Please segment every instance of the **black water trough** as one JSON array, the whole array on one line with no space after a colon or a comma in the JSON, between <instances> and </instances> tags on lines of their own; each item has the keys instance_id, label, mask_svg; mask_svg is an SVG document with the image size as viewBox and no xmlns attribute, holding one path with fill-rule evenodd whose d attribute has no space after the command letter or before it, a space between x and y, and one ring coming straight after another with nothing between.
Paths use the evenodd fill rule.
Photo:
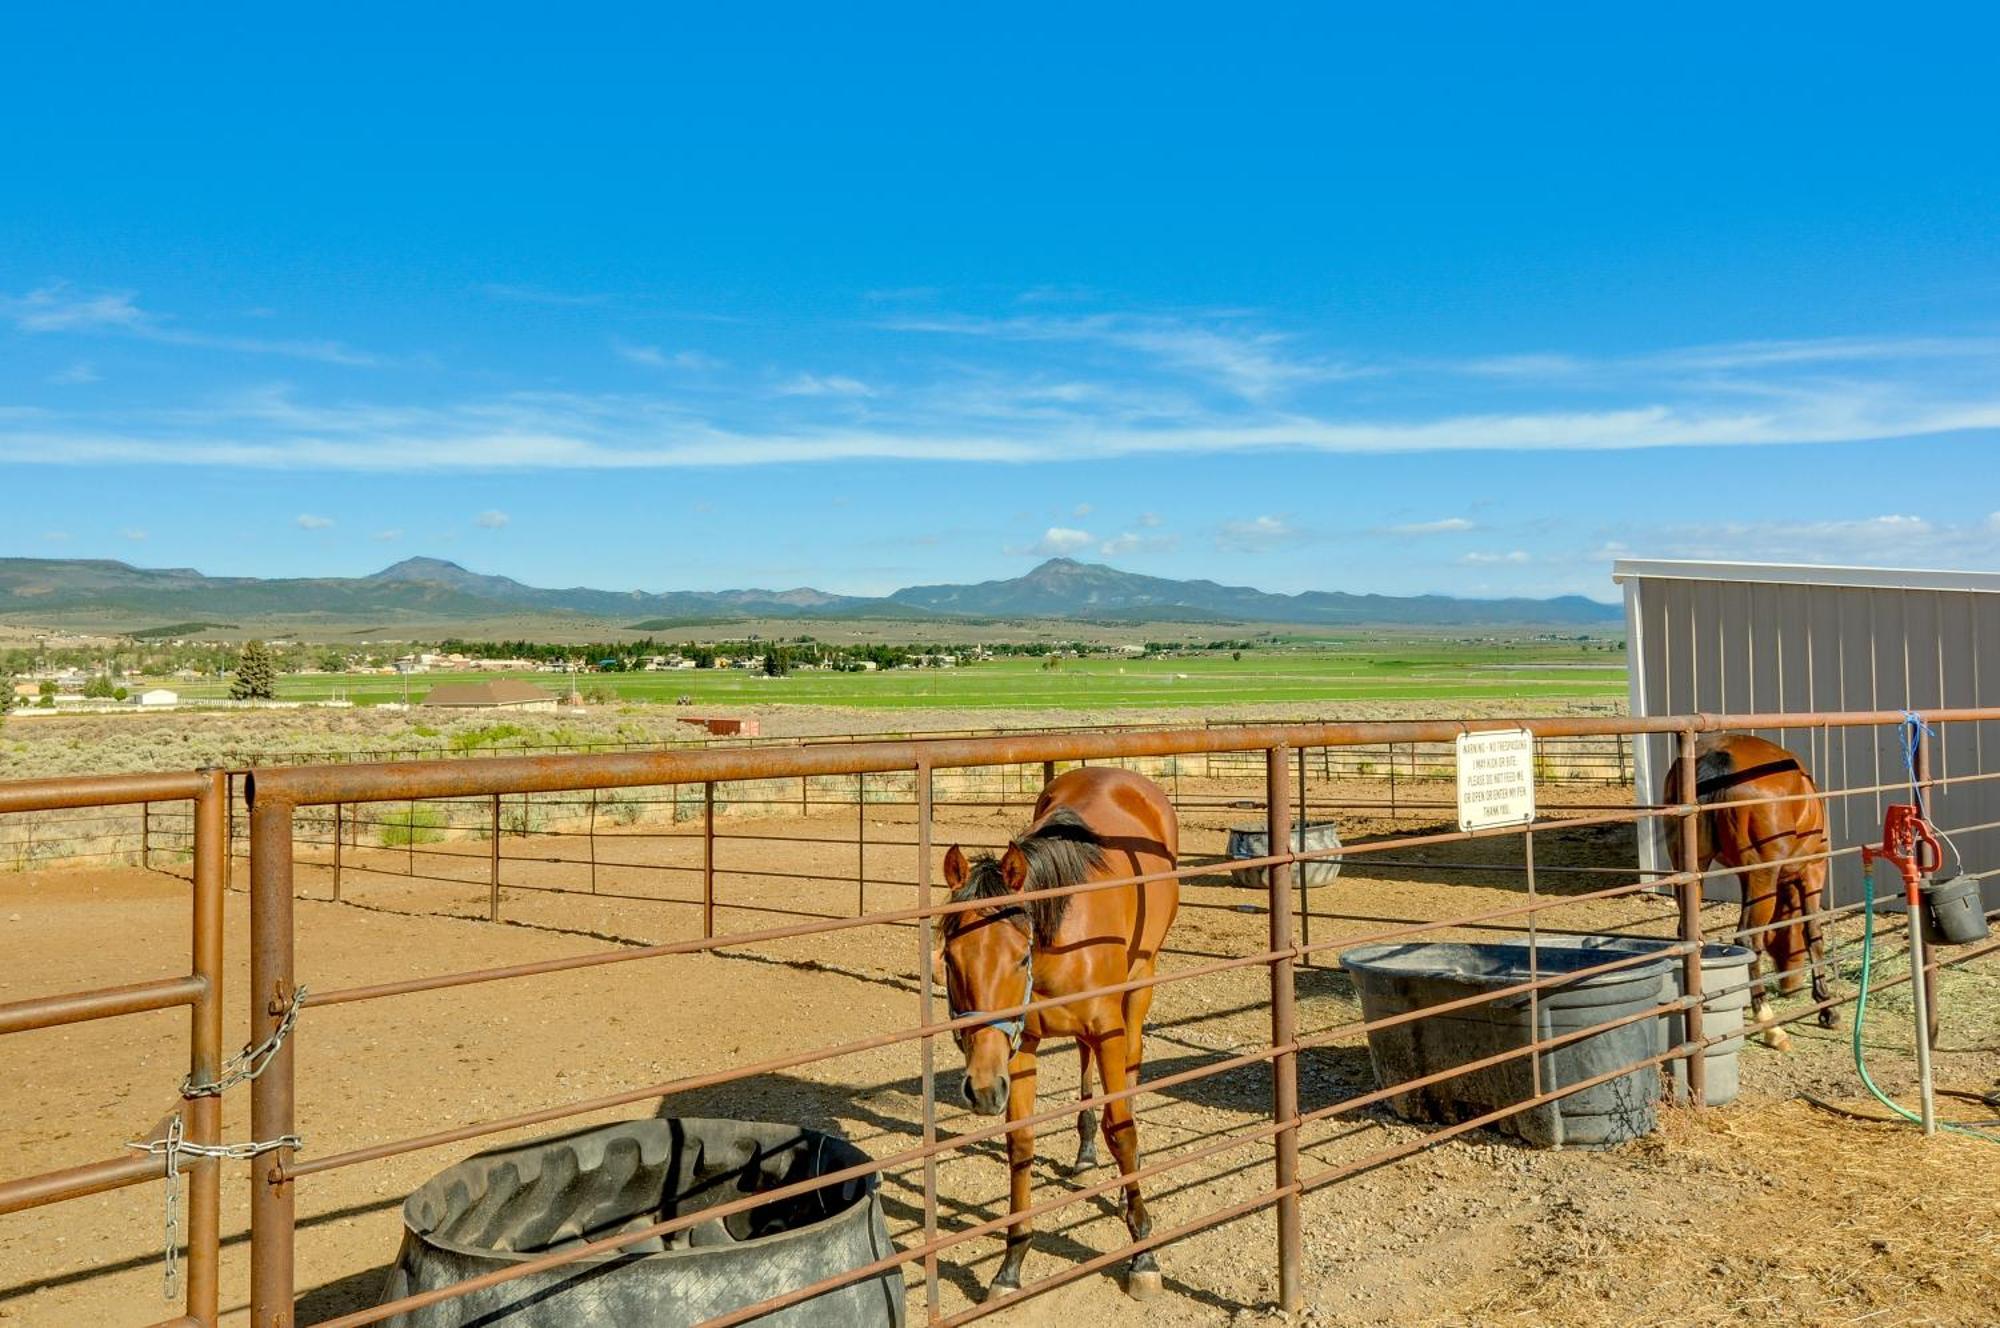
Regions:
<instances>
[{"instance_id":1,"label":"black water trough","mask_svg":"<svg viewBox=\"0 0 2000 1328\"><path fill-rule=\"evenodd\" d=\"M793 1126L724 1120L656 1118L623 1122L480 1154L437 1174L404 1202L405 1237L383 1301L444 1287L547 1254L865 1163L868 1155L842 1138ZM395 1316L393 1328L684 1328L868 1264L893 1253L872 1176L771 1203ZM904 1321L902 1277L893 1268L756 1319L761 1328L900 1328Z\"/></svg>"},{"instance_id":2,"label":"black water trough","mask_svg":"<svg viewBox=\"0 0 2000 1328\"><path fill-rule=\"evenodd\" d=\"M1603 1075L1653 1056L1658 1046L1657 1020L1639 1019L1531 1056L1520 1056L1391 1097L1390 1108L1406 1119L1450 1123L1472 1119L1535 1098L1533 1060L1538 1059L1543 1093ZM1366 946L1343 952L1340 962L1356 984L1365 1019L1373 1021L1528 982L1532 972L1527 944L1417 943ZM1369 1031L1369 1051L1379 1085L1385 1087L1521 1048L1531 1040L1529 995L1524 992ZM1650 1133L1656 1126L1661 1081L1657 1064L1646 1064L1605 1082L1498 1120L1490 1127L1540 1147L1610 1145ZM1539 991L1540 1040L1616 1021L1659 1004L1670 961L1664 957ZM1607 963L1604 952L1560 944L1538 946L1538 972L1544 977Z\"/></svg>"}]
</instances>

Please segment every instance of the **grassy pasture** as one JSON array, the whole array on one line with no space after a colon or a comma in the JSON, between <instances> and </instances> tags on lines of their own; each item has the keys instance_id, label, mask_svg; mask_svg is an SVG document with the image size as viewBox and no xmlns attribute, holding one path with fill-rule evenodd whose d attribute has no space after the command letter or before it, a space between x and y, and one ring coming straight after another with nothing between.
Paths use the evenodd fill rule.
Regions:
<instances>
[{"instance_id":1,"label":"grassy pasture","mask_svg":"<svg viewBox=\"0 0 2000 1328\"><path fill-rule=\"evenodd\" d=\"M899 669L873 673L799 672L778 679L743 670L688 670L658 673L586 674L576 680L585 692L607 691L624 701L667 703L687 696L696 705L802 704L886 708L1034 708L1090 710L1121 707L1187 707L1307 701L1498 700L1622 697L1627 679L1621 656L1568 644L1525 642L1460 643L1384 641L1344 648L1307 645L1245 651L1240 661L1222 653L1180 658L1065 658L1054 669L1033 658L1007 658L951 669ZM306 674L280 678L279 699L348 699L363 705L402 701L403 678ZM416 702L439 683L516 675L429 673L410 677L407 694ZM567 692L571 680L563 674L519 675L555 693ZM175 684L185 698L226 694L226 684Z\"/></svg>"}]
</instances>

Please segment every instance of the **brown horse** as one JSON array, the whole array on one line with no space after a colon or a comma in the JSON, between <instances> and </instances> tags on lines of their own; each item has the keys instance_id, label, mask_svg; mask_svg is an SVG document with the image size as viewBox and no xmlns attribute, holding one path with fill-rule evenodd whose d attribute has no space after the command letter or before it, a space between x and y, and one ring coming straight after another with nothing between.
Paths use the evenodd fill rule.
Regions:
<instances>
[{"instance_id":1,"label":"brown horse","mask_svg":"<svg viewBox=\"0 0 2000 1328\"><path fill-rule=\"evenodd\" d=\"M1828 846L1824 804L1802 763L1791 751L1746 733L1703 734L1696 746L1695 801L1707 808L1698 818L1698 871L1717 863L1736 872L1744 895L1738 927L1755 955L1751 967L1752 1016L1757 1026L1766 1026L1770 1018L1758 961L1777 974L1780 992L1795 993L1805 982L1799 970L1810 957L1812 994L1816 1001L1828 1000L1820 913L1828 864L1823 856ZM1661 796L1664 803L1683 802L1678 761L1668 771ZM1676 871L1686 871L1678 826L1666 826L1670 858ZM1765 1027L1765 1042L1782 1050L1790 1040L1781 1028ZM1821 1009L1818 1018L1822 1027L1834 1026L1833 1010Z\"/></svg>"},{"instance_id":2,"label":"brown horse","mask_svg":"<svg viewBox=\"0 0 2000 1328\"><path fill-rule=\"evenodd\" d=\"M1115 768L1079 768L1052 780L1036 804L1033 823L996 859L988 854L969 861L956 844L947 851L943 871L954 901L989 900L992 905L946 916L942 950L953 1018L994 1012L958 1035L966 1064L960 1092L973 1111L1019 1121L1034 1113L1037 1045L1046 1037L1076 1037L1083 1060L1083 1093L1089 1097L1089 1065L1094 1059L1107 1094L1136 1085L1143 1055L1143 1026L1154 994L1151 986L1079 999L1023 1015L1003 1013L1033 1000L1077 994L1150 977L1178 905L1178 880L1170 878L1015 903L1018 893L1171 871L1177 866L1179 826L1164 791L1143 777ZM1132 1098L1105 1104L1102 1131L1123 1176L1138 1169L1139 1147ZM1010 1214L1029 1207L1035 1145L1032 1126L1009 1131ZM1017 1289L1032 1233L1025 1219L1009 1227L1004 1258L986 1293L989 1298ZM1125 1287L1137 1299L1158 1293L1162 1278L1150 1249L1131 1259ZM1124 1218L1133 1241L1150 1235L1151 1225L1137 1180L1124 1186ZM1079 1167L1094 1160L1088 1111L1079 1115Z\"/></svg>"}]
</instances>

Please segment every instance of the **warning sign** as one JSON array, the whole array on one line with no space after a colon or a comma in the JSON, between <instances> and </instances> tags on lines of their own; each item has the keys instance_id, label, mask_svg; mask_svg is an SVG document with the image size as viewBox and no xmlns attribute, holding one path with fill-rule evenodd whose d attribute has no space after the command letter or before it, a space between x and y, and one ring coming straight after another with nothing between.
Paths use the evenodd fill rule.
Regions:
<instances>
[{"instance_id":1,"label":"warning sign","mask_svg":"<svg viewBox=\"0 0 2000 1328\"><path fill-rule=\"evenodd\" d=\"M1526 824L1535 818L1533 778L1534 738L1526 729L1462 733L1457 739L1457 790L1460 829L1469 831Z\"/></svg>"}]
</instances>

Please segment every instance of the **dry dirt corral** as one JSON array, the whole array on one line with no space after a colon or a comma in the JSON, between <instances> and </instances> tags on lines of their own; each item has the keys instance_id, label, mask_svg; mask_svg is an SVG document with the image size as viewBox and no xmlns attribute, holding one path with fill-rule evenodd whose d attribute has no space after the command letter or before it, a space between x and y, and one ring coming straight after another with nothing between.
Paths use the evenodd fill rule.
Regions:
<instances>
[{"instance_id":1,"label":"dry dirt corral","mask_svg":"<svg viewBox=\"0 0 2000 1328\"><path fill-rule=\"evenodd\" d=\"M2000 1315L2000 1157L1989 1144L1832 1117L1797 1100L1801 1089L1854 1104L1858 1094L1840 1033L1800 1026L1790 1055L1747 1051L1741 1102L1703 1115L1670 1111L1655 1136L1605 1152L1536 1152L1476 1133L1310 1194L1305 1201L1309 1323L1418 1325L1993 1324ZM308 1011L298 1031L299 1128L312 1155L803 1050L915 1022L916 932L889 926ZM510 890L502 926L484 922L487 844L466 841L424 861L465 884L398 880L402 852L365 848L349 859L342 903L310 898L297 906L299 975L321 989L687 936L697 916L687 904ZM183 1015L159 1014L7 1038L0 1096L8 1174L109 1157L163 1113L184 1070ZM0 1001L183 971L186 884L166 874L124 869L0 876ZM42 1325L139 1324L177 1312L160 1300L160 1189L151 1186L0 1219L0 1322ZM1274 1320L1273 1229L1268 1212L1193 1236L1162 1252L1170 1295L1140 1308L1106 1275L1092 1275L994 1316L1000 1325L1190 1325ZM399 1199L470 1143L311 1177L299 1185L301 1323L370 1303L397 1243ZM918 1127L917 1053L907 1043L672 1100L676 1112L784 1119L842 1130L879 1156L912 1146ZM803 841L852 835L853 811L732 823L719 854L723 928L741 931L788 920L744 905L853 911L853 847ZM1314 939L1361 935L1400 920L1467 914L1520 901L1517 874L1377 866L1313 891ZM1269 1036L1262 971L1247 970L1161 988L1149 1040L1149 1073L1158 1078L1258 1046ZM1143 1142L1152 1161L1256 1126L1268 1109L1268 1076L1256 1065L1142 1099ZM2000 965L1946 976L1941 1081L1983 1091L2000 1075ZM689 899L699 850L698 829L639 825L598 839L600 890ZM1187 886L1170 970L1263 948L1261 896L1214 877ZM1168 1228L1269 1185L1269 1147L1252 1144L1154 1182L1154 1220ZM1003 1211L1004 1166L990 1143L944 1159L938 1171L946 1231ZM1123 1241L1109 1202L1092 1199L1043 1220L1028 1275L1043 1275ZM1307 1132L1306 1172L1415 1139L1415 1128L1367 1113ZM1307 1109L1370 1087L1366 1050L1352 1040L1303 1058L1300 1089ZM1908 1004L1899 988L1871 1019L1872 1068L1889 1092L1909 1096ZM508 882L582 890L589 879L555 839L506 839ZM1670 926L1666 903L1642 897L1565 905L1544 924L1567 930ZM908 882L914 865L908 808L870 809L868 876ZM1538 837L1542 867L1610 865L1629 859L1629 831L1581 830ZM244 1324L246 1186L236 1165L224 1190L226 1322ZM1300 1020L1308 1032L1355 1018L1351 988L1324 966L1300 974ZM944 1257L944 1308L959 1309L996 1266L998 1241L982 1237ZM1019 821L1019 810L946 809L937 840L992 843ZM920 1171L886 1175L882 1194L899 1239L919 1223ZM1036 1175L1038 1199L1078 1184L1062 1172L1073 1145L1067 1126L1049 1131ZM242 1007L246 900L228 898L232 1013ZM1189 849L1216 853L1231 812L1189 813ZM1054 1094L1074 1094L1075 1059L1060 1049L1045 1062ZM225 1137L248 1138L247 1093L225 1100ZM907 885L870 886L871 910L907 902ZM1487 843L1460 862L1519 860L1519 847ZM1596 888L1611 877L1551 875L1545 890ZM324 896L329 874L306 868L301 890ZM745 874L776 870L820 873L818 883ZM983 1124L946 1105L946 1131ZM1390 827L1344 817L1349 838Z\"/></svg>"}]
</instances>

